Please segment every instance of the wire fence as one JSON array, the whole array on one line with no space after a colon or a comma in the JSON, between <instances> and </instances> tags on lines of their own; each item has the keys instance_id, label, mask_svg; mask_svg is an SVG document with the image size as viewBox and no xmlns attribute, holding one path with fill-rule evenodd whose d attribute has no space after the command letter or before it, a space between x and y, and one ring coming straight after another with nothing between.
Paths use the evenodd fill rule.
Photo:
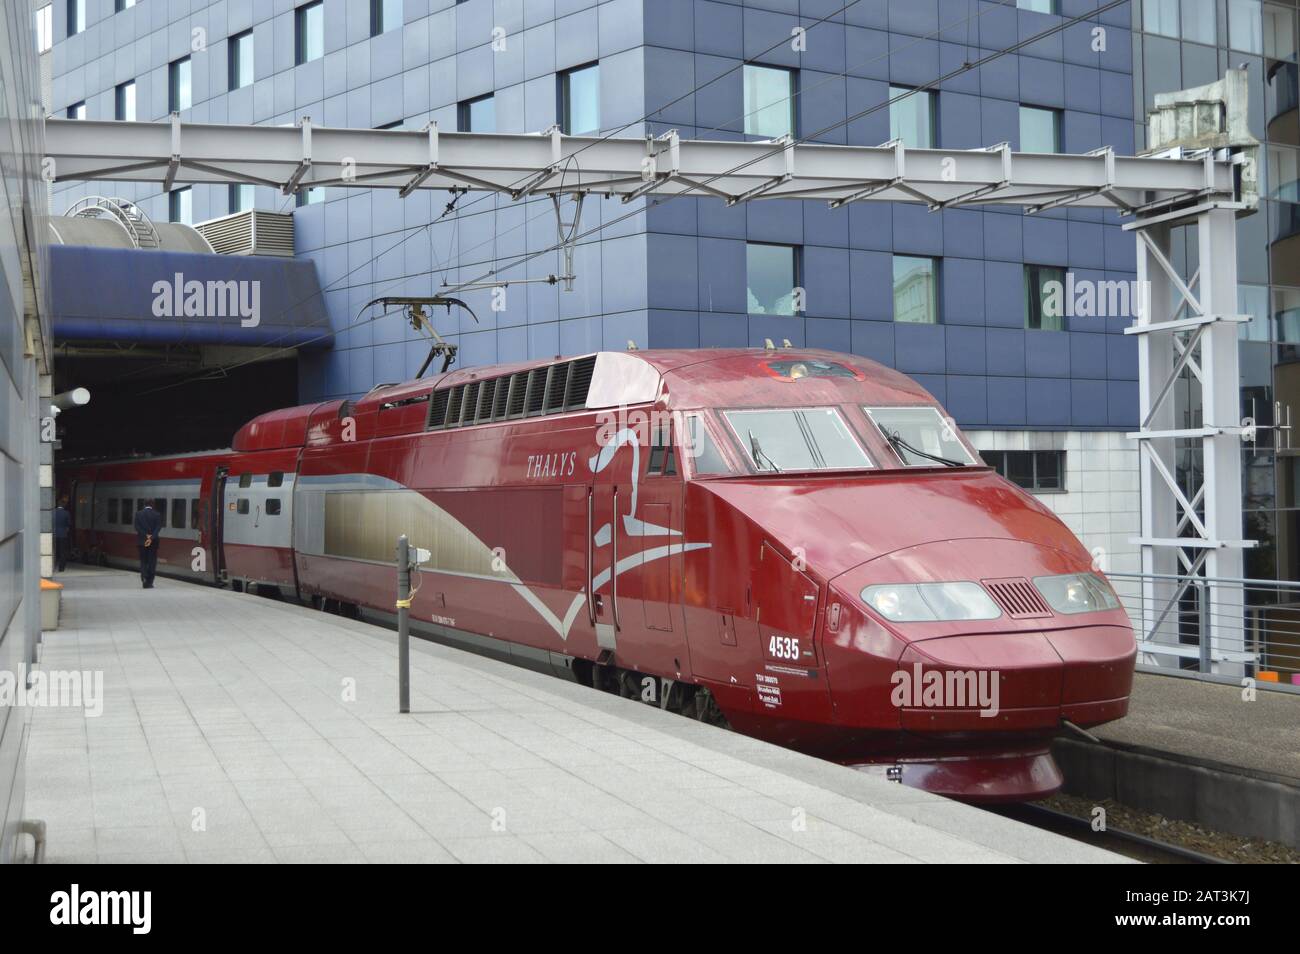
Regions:
<instances>
[{"instance_id":1,"label":"wire fence","mask_svg":"<svg viewBox=\"0 0 1300 954\"><path fill-rule=\"evenodd\" d=\"M1138 637L1139 667L1158 671L1173 669L1209 676L1250 676L1261 686L1286 686L1300 691L1300 582L1116 572L1107 574L1131 617Z\"/></svg>"}]
</instances>

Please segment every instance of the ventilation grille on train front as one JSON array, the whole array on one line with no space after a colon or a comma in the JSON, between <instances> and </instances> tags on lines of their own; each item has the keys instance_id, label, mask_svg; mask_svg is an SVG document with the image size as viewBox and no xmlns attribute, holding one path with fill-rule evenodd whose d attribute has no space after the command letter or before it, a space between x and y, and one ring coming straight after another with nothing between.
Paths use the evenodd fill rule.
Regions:
<instances>
[{"instance_id":1,"label":"ventilation grille on train front","mask_svg":"<svg viewBox=\"0 0 1300 954\"><path fill-rule=\"evenodd\" d=\"M1039 618L1050 617L1052 614L1031 582L1025 578L1009 578L1003 579L982 581L984 586L1009 616L1019 619Z\"/></svg>"},{"instance_id":2,"label":"ventilation grille on train front","mask_svg":"<svg viewBox=\"0 0 1300 954\"><path fill-rule=\"evenodd\" d=\"M553 414L585 408L597 357L591 356L480 381L473 381L434 391L430 403L429 430L485 423L528 416Z\"/></svg>"}]
</instances>

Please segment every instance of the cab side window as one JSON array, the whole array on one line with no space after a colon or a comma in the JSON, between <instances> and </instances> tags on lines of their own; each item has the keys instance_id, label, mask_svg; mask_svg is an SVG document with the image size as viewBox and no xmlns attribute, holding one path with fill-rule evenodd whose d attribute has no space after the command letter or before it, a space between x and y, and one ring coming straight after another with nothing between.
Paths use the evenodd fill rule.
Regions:
<instances>
[{"instance_id":1,"label":"cab side window","mask_svg":"<svg viewBox=\"0 0 1300 954\"><path fill-rule=\"evenodd\" d=\"M672 432L671 428L654 431L652 436L646 475L655 476L674 476L678 474L675 449L672 442Z\"/></svg>"}]
</instances>

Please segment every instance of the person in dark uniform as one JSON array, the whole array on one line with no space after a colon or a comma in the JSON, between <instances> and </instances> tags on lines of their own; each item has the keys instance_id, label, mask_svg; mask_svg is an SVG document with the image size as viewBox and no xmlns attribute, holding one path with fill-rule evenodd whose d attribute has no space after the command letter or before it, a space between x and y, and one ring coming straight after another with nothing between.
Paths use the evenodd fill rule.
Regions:
<instances>
[{"instance_id":1,"label":"person in dark uniform","mask_svg":"<svg viewBox=\"0 0 1300 954\"><path fill-rule=\"evenodd\" d=\"M153 588L156 570L160 528L162 524L162 518L154 508L152 500L146 500L142 509L135 514L134 527L137 534L137 543L140 559L140 569L143 588Z\"/></svg>"},{"instance_id":2,"label":"person in dark uniform","mask_svg":"<svg viewBox=\"0 0 1300 954\"><path fill-rule=\"evenodd\" d=\"M66 497L61 499L53 512L53 532L54 536L56 572L64 572L69 556L70 540L70 514L66 507L68 502Z\"/></svg>"}]
</instances>

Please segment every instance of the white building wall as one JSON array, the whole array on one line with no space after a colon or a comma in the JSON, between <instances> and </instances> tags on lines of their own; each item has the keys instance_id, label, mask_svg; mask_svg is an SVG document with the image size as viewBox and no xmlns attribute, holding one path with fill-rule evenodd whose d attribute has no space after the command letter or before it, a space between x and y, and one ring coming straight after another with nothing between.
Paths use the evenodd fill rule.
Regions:
<instances>
[{"instance_id":1,"label":"white building wall","mask_svg":"<svg viewBox=\"0 0 1300 954\"><path fill-rule=\"evenodd\" d=\"M1139 471L1136 445L1120 432L991 430L966 430L965 434L977 449L1022 451L1041 450L1065 450L1064 490L1031 493L1054 512L1099 559L1099 565L1106 573L1138 573L1141 567L1139 549L1131 540L1139 534ZM1117 588L1123 593L1129 588L1118 583Z\"/></svg>"}]
</instances>

